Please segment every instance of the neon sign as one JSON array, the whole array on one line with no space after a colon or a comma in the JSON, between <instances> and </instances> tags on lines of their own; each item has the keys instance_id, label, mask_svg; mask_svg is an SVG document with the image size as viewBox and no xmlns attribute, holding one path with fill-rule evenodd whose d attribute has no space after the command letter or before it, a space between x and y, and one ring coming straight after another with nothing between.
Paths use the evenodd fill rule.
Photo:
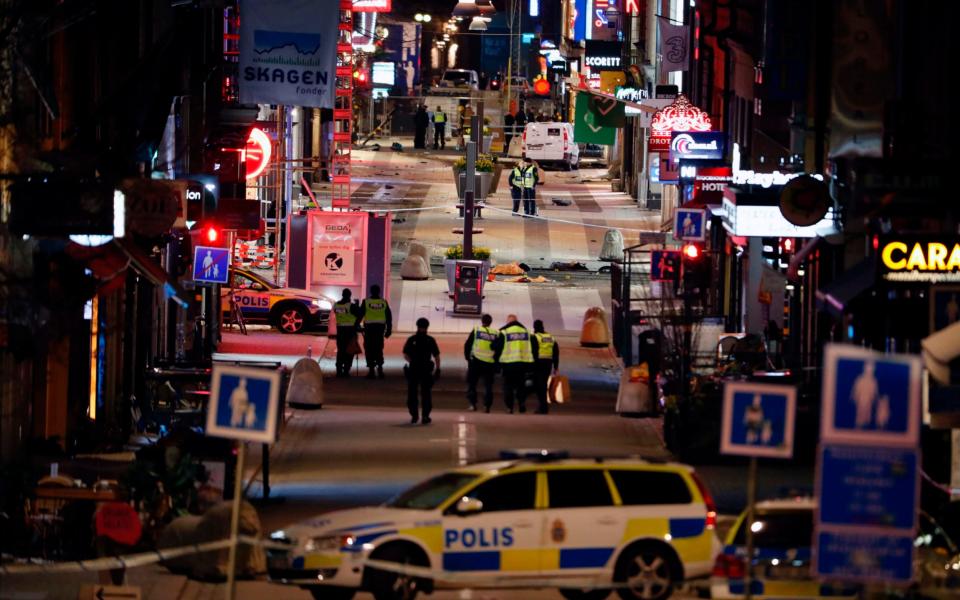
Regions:
<instances>
[{"instance_id":1,"label":"neon sign","mask_svg":"<svg viewBox=\"0 0 960 600\"><path fill-rule=\"evenodd\" d=\"M712 123L709 116L706 112L691 104L684 94L679 94L673 103L659 110L652 119L651 124L653 135L662 136L669 136L672 131L711 131Z\"/></svg>"},{"instance_id":2,"label":"neon sign","mask_svg":"<svg viewBox=\"0 0 960 600\"><path fill-rule=\"evenodd\" d=\"M928 242L908 241L896 240L885 242L880 252L881 262L885 270L884 279L893 281L916 282L929 282L960 281L960 243L945 243L937 241Z\"/></svg>"},{"instance_id":3,"label":"neon sign","mask_svg":"<svg viewBox=\"0 0 960 600\"><path fill-rule=\"evenodd\" d=\"M244 149L241 154L241 159L245 162L246 168L246 179L253 179L261 175L269 163L271 156L271 141L267 135L260 129L255 127L251 131Z\"/></svg>"}]
</instances>

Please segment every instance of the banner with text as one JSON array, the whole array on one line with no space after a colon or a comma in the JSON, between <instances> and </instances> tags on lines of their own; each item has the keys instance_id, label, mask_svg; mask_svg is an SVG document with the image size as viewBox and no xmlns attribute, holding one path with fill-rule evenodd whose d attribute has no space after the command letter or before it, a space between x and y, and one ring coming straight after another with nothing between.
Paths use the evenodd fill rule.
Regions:
<instances>
[{"instance_id":1,"label":"banner with text","mask_svg":"<svg viewBox=\"0 0 960 600\"><path fill-rule=\"evenodd\" d=\"M338 13L339 0L241 0L240 65L240 102L246 104L259 103L328 108L332 108L334 95L337 34L337 19L324 16Z\"/></svg>"}]
</instances>

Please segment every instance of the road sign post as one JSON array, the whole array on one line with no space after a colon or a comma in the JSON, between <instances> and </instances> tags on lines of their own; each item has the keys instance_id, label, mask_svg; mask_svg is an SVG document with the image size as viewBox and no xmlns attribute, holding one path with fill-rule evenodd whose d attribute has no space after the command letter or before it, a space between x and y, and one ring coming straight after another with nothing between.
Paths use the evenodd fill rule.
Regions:
<instances>
[{"instance_id":1,"label":"road sign post","mask_svg":"<svg viewBox=\"0 0 960 600\"><path fill-rule=\"evenodd\" d=\"M200 283L227 284L229 275L230 248L195 246L194 250L193 265L193 281Z\"/></svg>"},{"instance_id":2,"label":"road sign post","mask_svg":"<svg viewBox=\"0 0 960 600\"><path fill-rule=\"evenodd\" d=\"M674 219L674 238L686 241L704 241L706 234L705 228L706 214L705 209L683 208L677 208Z\"/></svg>"},{"instance_id":3,"label":"road sign post","mask_svg":"<svg viewBox=\"0 0 960 600\"><path fill-rule=\"evenodd\" d=\"M268 369L221 365L214 365L212 373L211 390L206 426L206 434L237 440L237 460L232 511L227 573L226 598L230 600L234 597L235 587L236 550L245 453L244 441L272 443L276 436L279 407L280 372Z\"/></svg>"},{"instance_id":4,"label":"road sign post","mask_svg":"<svg viewBox=\"0 0 960 600\"><path fill-rule=\"evenodd\" d=\"M791 458L793 453L796 404L796 388L789 386L730 381L724 384L723 407L721 427L721 454L750 456L747 494L746 529L747 561L745 577L745 593L747 600L752 599L754 548L753 528L756 496L758 457Z\"/></svg>"},{"instance_id":5,"label":"road sign post","mask_svg":"<svg viewBox=\"0 0 960 600\"><path fill-rule=\"evenodd\" d=\"M887 355L854 346L831 344L825 348L822 399L821 446L818 457L817 477L818 517L815 534L814 575L826 580L907 585L913 578L914 544L919 496L920 455L919 451L921 366L919 356Z\"/></svg>"}]
</instances>

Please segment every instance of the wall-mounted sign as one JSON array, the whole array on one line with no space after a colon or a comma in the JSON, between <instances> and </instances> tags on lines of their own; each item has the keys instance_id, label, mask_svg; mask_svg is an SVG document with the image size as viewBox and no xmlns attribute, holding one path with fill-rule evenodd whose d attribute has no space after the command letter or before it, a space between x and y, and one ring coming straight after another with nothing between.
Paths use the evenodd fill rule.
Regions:
<instances>
[{"instance_id":1,"label":"wall-mounted sign","mask_svg":"<svg viewBox=\"0 0 960 600\"><path fill-rule=\"evenodd\" d=\"M648 146L649 152L657 152L668 153L669 151L672 138L669 136L657 135L653 135L649 139Z\"/></svg>"},{"instance_id":2,"label":"wall-mounted sign","mask_svg":"<svg viewBox=\"0 0 960 600\"><path fill-rule=\"evenodd\" d=\"M960 241L955 240L908 237L898 237L883 240L879 248L881 274L885 280L903 282L960 282Z\"/></svg>"},{"instance_id":3,"label":"wall-mounted sign","mask_svg":"<svg viewBox=\"0 0 960 600\"><path fill-rule=\"evenodd\" d=\"M352 5L352 10L355 12L391 12L392 6L392 0L353 0Z\"/></svg>"},{"instance_id":4,"label":"wall-mounted sign","mask_svg":"<svg viewBox=\"0 0 960 600\"><path fill-rule=\"evenodd\" d=\"M708 114L699 108L691 104L685 96L681 94L670 105L663 108L654 115L651 123L651 127L657 135L668 135L674 131L711 131L712 123Z\"/></svg>"},{"instance_id":5,"label":"wall-mounted sign","mask_svg":"<svg viewBox=\"0 0 960 600\"><path fill-rule=\"evenodd\" d=\"M393 87L396 82L396 67L394 62L374 62L372 72L372 81L374 85L380 85L389 87Z\"/></svg>"},{"instance_id":6,"label":"wall-mounted sign","mask_svg":"<svg viewBox=\"0 0 960 600\"><path fill-rule=\"evenodd\" d=\"M584 58L584 64L594 70L598 71L613 70L622 70L622 58L623 44L616 42L593 40L587 40Z\"/></svg>"},{"instance_id":7,"label":"wall-mounted sign","mask_svg":"<svg viewBox=\"0 0 960 600\"><path fill-rule=\"evenodd\" d=\"M824 237L840 233L831 208L823 219L811 226L799 227L786 220L781 213L778 204L739 204L732 198L728 188L722 202L722 221L725 229L733 235L745 237L788 237L801 238Z\"/></svg>"},{"instance_id":8,"label":"wall-mounted sign","mask_svg":"<svg viewBox=\"0 0 960 600\"><path fill-rule=\"evenodd\" d=\"M271 157L272 147L272 143L270 139L264 131L256 127L252 128L243 152L242 157L245 162L246 168L245 175L246 179L254 179L262 174L268 165Z\"/></svg>"},{"instance_id":9,"label":"wall-mounted sign","mask_svg":"<svg viewBox=\"0 0 960 600\"><path fill-rule=\"evenodd\" d=\"M693 188L693 197L694 201L707 205L722 205L723 193L732 177L732 171L730 167L697 167L697 171L694 177Z\"/></svg>"},{"instance_id":10,"label":"wall-mounted sign","mask_svg":"<svg viewBox=\"0 0 960 600\"><path fill-rule=\"evenodd\" d=\"M604 71L600 73L601 79L601 91L610 94L615 94L618 89L626 83L626 74L622 71Z\"/></svg>"},{"instance_id":11,"label":"wall-mounted sign","mask_svg":"<svg viewBox=\"0 0 960 600\"><path fill-rule=\"evenodd\" d=\"M726 149L726 135L722 132L683 132L673 131L670 148L670 159L676 161L683 159L722 159Z\"/></svg>"}]
</instances>

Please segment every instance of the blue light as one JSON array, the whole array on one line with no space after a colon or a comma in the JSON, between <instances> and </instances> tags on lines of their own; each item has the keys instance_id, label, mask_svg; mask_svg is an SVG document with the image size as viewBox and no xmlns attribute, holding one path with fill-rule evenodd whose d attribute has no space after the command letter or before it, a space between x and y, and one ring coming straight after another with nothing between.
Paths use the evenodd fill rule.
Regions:
<instances>
[{"instance_id":1,"label":"blue light","mask_svg":"<svg viewBox=\"0 0 960 600\"><path fill-rule=\"evenodd\" d=\"M521 39L523 44L528 44L532 43L533 40L535 35L532 33L523 33Z\"/></svg>"},{"instance_id":2,"label":"blue light","mask_svg":"<svg viewBox=\"0 0 960 600\"><path fill-rule=\"evenodd\" d=\"M529 15L532 17L538 17L539 15L540 4L539 0L530 0L529 5Z\"/></svg>"}]
</instances>

